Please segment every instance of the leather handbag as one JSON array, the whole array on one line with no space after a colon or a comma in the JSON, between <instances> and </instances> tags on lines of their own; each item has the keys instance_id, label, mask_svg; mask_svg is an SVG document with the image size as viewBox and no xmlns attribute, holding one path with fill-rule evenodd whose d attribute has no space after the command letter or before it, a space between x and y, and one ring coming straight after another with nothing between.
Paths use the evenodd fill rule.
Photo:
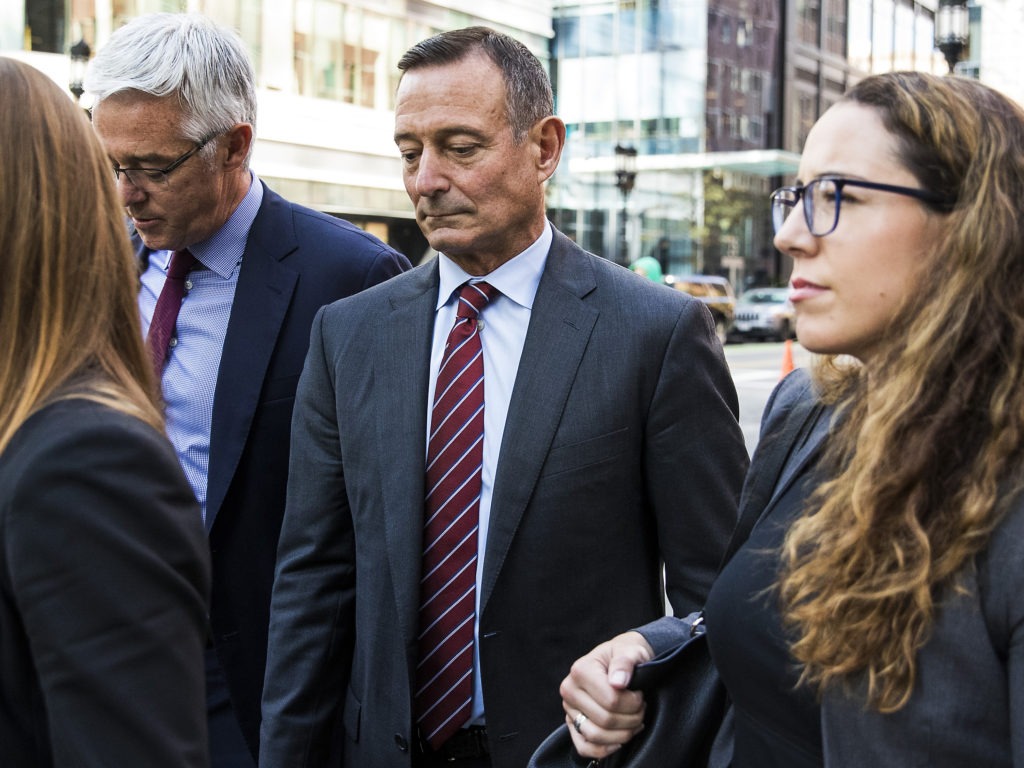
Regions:
<instances>
[{"instance_id":1,"label":"leather handbag","mask_svg":"<svg viewBox=\"0 0 1024 768\"><path fill-rule=\"evenodd\" d=\"M562 725L548 736L531 757L528 768L692 768L709 766L713 748L716 754L727 745L715 742L726 719L728 697L708 652L702 612L696 612L681 620L690 627L684 640L648 662L638 665L634 670L629 687L644 692L646 707L644 731L605 760L591 760L580 756L576 751L567 727ZM724 756L721 765L728 764L728 756Z\"/></svg>"},{"instance_id":2,"label":"leather handbag","mask_svg":"<svg viewBox=\"0 0 1024 768\"><path fill-rule=\"evenodd\" d=\"M527 768L717 768L730 765L732 754L732 712L727 693L711 658L706 639L703 612L699 611L681 619L690 627L683 640L650 661L635 667L629 688L642 691L647 706L644 730L611 756L602 760L583 758L576 751L566 724L562 724L541 743L531 758ZM797 435L816 422L823 408L815 398L800 400L780 421L780 426L769 435L763 435L758 447L757 472L748 476L739 505L741 512L719 569L723 568L748 537L766 507L768 499ZM794 378L794 383L809 391L810 384L802 370Z\"/></svg>"}]
</instances>

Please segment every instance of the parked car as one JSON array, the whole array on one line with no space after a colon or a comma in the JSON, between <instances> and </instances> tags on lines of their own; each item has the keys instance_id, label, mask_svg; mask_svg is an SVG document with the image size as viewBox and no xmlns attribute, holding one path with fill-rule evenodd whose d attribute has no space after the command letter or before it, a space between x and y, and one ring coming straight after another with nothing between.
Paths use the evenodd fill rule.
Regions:
<instances>
[{"instance_id":1,"label":"parked car","mask_svg":"<svg viewBox=\"0 0 1024 768\"><path fill-rule=\"evenodd\" d=\"M795 316L794 308L788 298L789 288L761 287L747 290L740 297L735 308L735 319L729 336L733 338L771 339L781 341L794 338Z\"/></svg>"},{"instance_id":2,"label":"parked car","mask_svg":"<svg viewBox=\"0 0 1024 768\"><path fill-rule=\"evenodd\" d=\"M716 332L721 342L725 344L733 324L735 305L735 296L731 285L727 279L719 276L699 275L687 275L679 276L667 275L664 279L666 284L689 294L702 301L710 310L714 319Z\"/></svg>"}]
</instances>

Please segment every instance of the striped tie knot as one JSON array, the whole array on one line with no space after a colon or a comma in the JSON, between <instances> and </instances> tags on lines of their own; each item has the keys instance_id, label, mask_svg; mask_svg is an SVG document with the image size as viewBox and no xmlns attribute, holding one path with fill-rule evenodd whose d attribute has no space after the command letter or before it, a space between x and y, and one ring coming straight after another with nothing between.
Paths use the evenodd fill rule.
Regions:
<instances>
[{"instance_id":1,"label":"striped tie knot","mask_svg":"<svg viewBox=\"0 0 1024 768\"><path fill-rule=\"evenodd\" d=\"M473 283L466 283L460 288L457 310L457 316L461 319L475 319L491 299L496 291L489 283L481 281Z\"/></svg>"}]
</instances>

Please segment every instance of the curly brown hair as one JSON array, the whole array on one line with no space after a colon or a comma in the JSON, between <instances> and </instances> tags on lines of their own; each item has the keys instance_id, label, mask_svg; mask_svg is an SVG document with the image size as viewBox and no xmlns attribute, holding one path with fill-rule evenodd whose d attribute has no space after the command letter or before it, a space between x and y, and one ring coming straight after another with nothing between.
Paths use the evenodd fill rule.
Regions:
<instances>
[{"instance_id":1,"label":"curly brown hair","mask_svg":"<svg viewBox=\"0 0 1024 768\"><path fill-rule=\"evenodd\" d=\"M922 271L921 280L888 329L880 352L868 371L830 359L816 370L818 383L839 414L822 461L825 480L812 495L802 516L787 533L779 586L785 618L796 634L791 650L803 667L803 679L821 688L866 676L868 704L884 713L902 708L914 689L917 651L927 642L938 605L985 546L1013 497L1024 487L1024 187L1024 110L1000 94L974 80L902 71L869 77L855 86L843 99L875 109L898 142L900 162L929 190L958 203L944 218L944 235Z\"/></svg>"}]
</instances>

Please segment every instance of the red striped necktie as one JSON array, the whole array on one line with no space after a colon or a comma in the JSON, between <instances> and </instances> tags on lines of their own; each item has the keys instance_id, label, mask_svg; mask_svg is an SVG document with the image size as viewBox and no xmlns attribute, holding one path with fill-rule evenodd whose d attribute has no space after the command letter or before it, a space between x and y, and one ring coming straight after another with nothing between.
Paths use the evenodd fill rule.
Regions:
<instances>
[{"instance_id":1,"label":"red striped necktie","mask_svg":"<svg viewBox=\"0 0 1024 768\"><path fill-rule=\"evenodd\" d=\"M414 707L421 736L436 750L471 717L473 693L473 654L479 514L483 449L484 413L484 364L477 317L496 291L488 283L478 282L460 288L456 321L449 335L437 377L427 456L423 574L421 585L419 656Z\"/></svg>"}]
</instances>

